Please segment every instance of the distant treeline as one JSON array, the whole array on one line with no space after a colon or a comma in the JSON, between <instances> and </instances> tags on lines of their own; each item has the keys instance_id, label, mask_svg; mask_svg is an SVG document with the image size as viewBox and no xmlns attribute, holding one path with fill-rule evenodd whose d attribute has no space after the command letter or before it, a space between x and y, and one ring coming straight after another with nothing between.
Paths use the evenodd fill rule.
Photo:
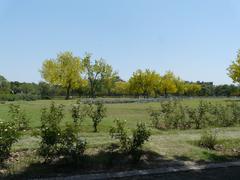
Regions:
<instances>
[{"instance_id":1,"label":"distant treeline","mask_svg":"<svg viewBox=\"0 0 240 180\"><path fill-rule=\"evenodd\" d=\"M240 87L233 85L215 85L211 82L188 82L175 75L173 72L169 71L164 74L160 74L157 72L149 69L141 70L136 70L127 82L121 79L117 71L114 71L111 65L107 63L101 58L93 61L91 54L87 54L83 57L74 56L72 52L68 52L59 53L56 58L47 59L44 61L40 73L45 82L33 83L10 82L5 78L0 75L0 100L8 101L19 100L50 99L58 97L64 97L68 99L73 96L96 97L114 96L125 97L142 97L147 98L151 97L186 96L238 96L240 95ZM236 61L228 69L228 75L232 78L234 83L238 83L240 72L240 50Z\"/></svg>"},{"instance_id":2,"label":"distant treeline","mask_svg":"<svg viewBox=\"0 0 240 180\"><path fill-rule=\"evenodd\" d=\"M60 98L64 98L67 94L65 88L56 85L52 85L48 83L44 82L34 83L19 82L17 81L11 82L7 80L2 76L0 76L0 100L4 101L25 100L47 99ZM224 96L228 97L233 96L240 96L240 87L233 85L214 85L210 82L195 82L193 84L197 84L201 87L198 91L194 93L187 91L182 94L178 94L177 91L174 93L169 93L169 95L174 96ZM123 87L128 83L123 81L119 79L115 84L115 86L108 92L104 90L98 89L95 96L102 97L106 96L119 97L140 97L138 96L144 97L143 93L138 95ZM89 97L89 88L81 89L72 90L70 95L77 97ZM154 95L154 96L150 95L146 97L157 97L164 96L164 94ZM191 82L184 82L187 84L192 84Z\"/></svg>"}]
</instances>

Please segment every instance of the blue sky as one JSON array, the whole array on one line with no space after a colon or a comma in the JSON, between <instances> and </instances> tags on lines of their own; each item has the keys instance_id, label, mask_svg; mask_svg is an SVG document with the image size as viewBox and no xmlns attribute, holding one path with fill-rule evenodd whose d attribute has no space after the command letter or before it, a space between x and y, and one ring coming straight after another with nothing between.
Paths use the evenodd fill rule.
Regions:
<instances>
[{"instance_id":1,"label":"blue sky","mask_svg":"<svg viewBox=\"0 0 240 180\"><path fill-rule=\"evenodd\" d=\"M157 71L161 74L168 70L172 70L176 74L186 80L195 81L199 80L212 81L216 84L232 83L227 74L226 69L235 58L237 50L240 46L240 1L234 0L141 0L40 0L0 0L0 73L10 80L14 80L30 82L37 82L41 80L39 71L44 60L48 58L55 58L58 52L69 50L81 57L87 52L93 53L95 59L102 57L117 70L122 78L127 80L135 70L149 68Z\"/></svg>"}]
</instances>

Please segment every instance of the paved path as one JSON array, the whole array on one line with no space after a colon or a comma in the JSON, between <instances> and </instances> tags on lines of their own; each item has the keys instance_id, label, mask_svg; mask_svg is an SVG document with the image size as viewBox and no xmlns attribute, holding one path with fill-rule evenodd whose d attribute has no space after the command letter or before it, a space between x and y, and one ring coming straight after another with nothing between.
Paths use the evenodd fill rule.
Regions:
<instances>
[{"instance_id":1,"label":"paved path","mask_svg":"<svg viewBox=\"0 0 240 180\"><path fill-rule=\"evenodd\" d=\"M139 170L127 171L111 173L88 174L84 175L79 175L64 177L47 178L47 180L97 180L104 179L123 178L129 178L139 176L151 176L162 175L168 173L193 171L200 170L204 170L221 168L236 167L240 167L240 161L235 161L235 162L215 163L203 165L199 165L192 163L185 163L185 165L178 167L170 167L153 169L143 170Z\"/></svg>"}]
</instances>

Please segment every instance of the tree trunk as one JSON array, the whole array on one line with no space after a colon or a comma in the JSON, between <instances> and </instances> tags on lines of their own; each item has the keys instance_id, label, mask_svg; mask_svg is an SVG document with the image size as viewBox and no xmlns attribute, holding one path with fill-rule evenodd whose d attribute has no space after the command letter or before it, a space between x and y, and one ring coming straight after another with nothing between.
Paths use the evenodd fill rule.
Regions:
<instances>
[{"instance_id":1,"label":"tree trunk","mask_svg":"<svg viewBox=\"0 0 240 180\"><path fill-rule=\"evenodd\" d=\"M69 100L70 94L71 86L70 84L67 88L67 94L65 99L68 100Z\"/></svg>"},{"instance_id":2,"label":"tree trunk","mask_svg":"<svg viewBox=\"0 0 240 180\"><path fill-rule=\"evenodd\" d=\"M95 83L94 82L90 80L90 96L91 98L95 98Z\"/></svg>"},{"instance_id":3,"label":"tree trunk","mask_svg":"<svg viewBox=\"0 0 240 180\"><path fill-rule=\"evenodd\" d=\"M164 90L165 98L169 97L168 96L167 91L167 89Z\"/></svg>"},{"instance_id":4,"label":"tree trunk","mask_svg":"<svg viewBox=\"0 0 240 180\"><path fill-rule=\"evenodd\" d=\"M94 130L95 134L97 131L97 123L95 123L93 124Z\"/></svg>"}]
</instances>

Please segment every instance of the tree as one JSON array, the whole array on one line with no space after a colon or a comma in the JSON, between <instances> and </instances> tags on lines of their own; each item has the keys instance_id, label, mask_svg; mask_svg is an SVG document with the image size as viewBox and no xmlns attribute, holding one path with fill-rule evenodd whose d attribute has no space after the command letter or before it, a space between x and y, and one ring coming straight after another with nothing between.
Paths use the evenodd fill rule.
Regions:
<instances>
[{"instance_id":1,"label":"tree","mask_svg":"<svg viewBox=\"0 0 240 180\"><path fill-rule=\"evenodd\" d=\"M113 71L112 67L108 64L101 58L102 59L97 60L96 59L94 63L91 62L91 56L90 54L86 54L86 55L83 59L84 68L85 68L86 79L88 80L89 90L89 95L92 97L96 97L96 93L98 90L102 90L105 88L108 92L109 93L114 84L117 77L117 72Z\"/></svg>"},{"instance_id":2,"label":"tree","mask_svg":"<svg viewBox=\"0 0 240 180\"><path fill-rule=\"evenodd\" d=\"M127 82L121 81L117 81L119 82L116 82L114 87L113 89L113 93L116 95L128 95L129 93L129 83Z\"/></svg>"},{"instance_id":3,"label":"tree","mask_svg":"<svg viewBox=\"0 0 240 180\"><path fill-rule=\"evenodd\" d=\"M173 73L174 72L168 71L163 77L162 75L160 87L161 92L165 95L165 97L169 96L167 95L171 93L175 93L177 92L176 79L177 79Z\"/></svg>"},{"instance_id":4,"label":"tree","mask_svg":"<svg viewBox=\"0 0 240 180\"><path fill-rule=\"evenodd\" d=\"M4 93L9 93L10 89L10 84L5 77L4 77L0 75L0 94L1 92Z\"/></svg>"},{"instance_id":5,"label":"tree","mask_svg":"<svg viewBox=\"0 0 240 180\"><path fill-rule=\"evenodd\" d=\"M228 74L231 79L232 79L234 83L240 83L240 50L238 50L237 56L236 60L232 62L232 63L227 70L228 70Z\"/></svg>"},{"instance_id":6,"label":"tree","mask_svg":"<svg viewBox=\"0 0 240 180\"><path fill-rule=\"evenodd\" d=\"M39 88L39 92L42 100L43 99L51 99L55 94L56 96L56 88L55 86L51 86L51 85L45 82L39 82L38 86Z\"/></svg>"},{"instance_id":7,"label":"tree","mask_svg":"<svg viewBox=\"0 0 240 180\"><path fill-rule=\"evenodd\" d=\"M70 52L59 53L56 59L48 59L44 61L41 72L42 76L45 80L51 84L55 85L59 85L66 89L66 99L69 99L70 95L70 91L73 89L77 89L80 85L82 80L81 78L81 74L84 70L83 65L81 62L80 58L75 56Z\"/></svg>"},{"instance_id":8,"label":"tree","mask_svg":"<svg viewBox=\"0 0 240 180\"><path fill-rule=\"evenodd\" d=\"M201 89L201 85L194 83L185 83L185 88L184 92L185 90L185 95L192 96L193 96L197 95L198 91L199 93Z\"/></svg>"},{"instance_id":9,"label":"tree","mask_svg":"<svg viewBox=\"0 0 240 180\"><path fill-rule=\"evenodd\" d=\"M147 97L151 95L153 96L156 94L155 92L159 83L161 78L159 74L158 74L154 71L148 69L144 71L140 70L135 71L129 81L129 89L132 94L137 95L142 95L145 97Z\"/></svg>"},{"instance_id":10,"label":"tree","mask_svg":"<svg viewBox=\"0 0 240 180\"><path fill-rule=\"evenodd\" d=\"M214 88L215 88L213 84L213 82L199 82L198 80L197 84L201 85L201 88L199 92L198 93L199 96L214 96Z\"/></svg>"},{"instance_id":11,"label":"tree","mask_svg":"<svg viewBox=\"0 0 240 180\"><path fill-rule=\"evenodd\" d=\"M105 116L106 118L106 113L107 109L106 108L102 102L96 102L95 104L91 103L87 106L89 106L88 109L88 115L92 120L93 124L94 132L97 132L98 130L97 128L99 124L102 120Z\"/></svg>"},{"instance_id":12,"label":"tree","mask_svg":"<svg viewBox=\"0 0 240 180\"><path fill-rule=\"evenodd\" d=\"M185 91L185 82L178 77L178 78L175 79L175 84L177 89L176 94L179 95L183 95Z\"/></svg>"}]
</instances>

